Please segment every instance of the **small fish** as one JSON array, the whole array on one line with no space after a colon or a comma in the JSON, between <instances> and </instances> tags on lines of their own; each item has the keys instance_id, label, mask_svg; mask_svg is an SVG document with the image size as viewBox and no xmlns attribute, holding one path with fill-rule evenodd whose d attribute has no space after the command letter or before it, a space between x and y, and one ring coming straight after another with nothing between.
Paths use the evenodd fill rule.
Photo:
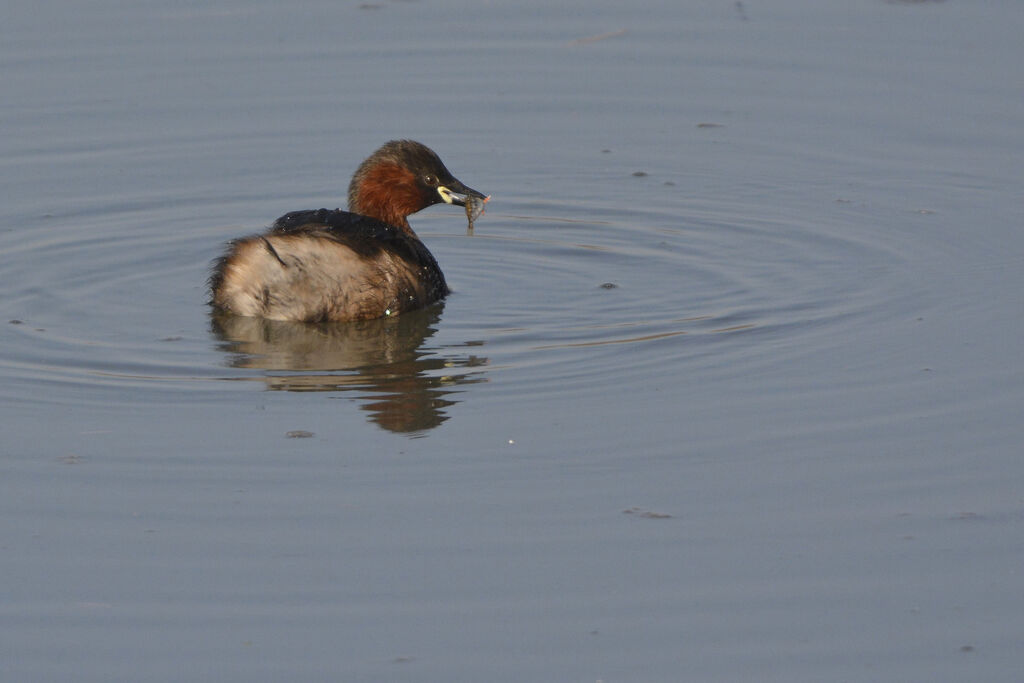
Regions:
<instances>
[{"instance_id":1,"label":"small fish","mask_svg":"<svg viewBox=\"0 0 1024 683\"><path fill-rule=\"evenodd\" d=\"M465 202L465 210L468 221L468 231L472 232L474 228L474 223L477 218L485 212L485 204L490 200L490 196L482 199L472 195L467 195Z\"/></svg>"}]
</instances>

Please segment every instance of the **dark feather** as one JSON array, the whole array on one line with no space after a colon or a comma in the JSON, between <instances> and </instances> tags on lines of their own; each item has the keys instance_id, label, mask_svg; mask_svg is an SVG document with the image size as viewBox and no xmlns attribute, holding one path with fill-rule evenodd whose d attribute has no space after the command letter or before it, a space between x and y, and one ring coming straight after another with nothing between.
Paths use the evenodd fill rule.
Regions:
<instances>
[{"instance_id":1,"label":"dark feather","mask_svg":"<svg viewBox=\"0 0 1024 683\"><path fill-rule=\"evenodd\" d=\"M411 262L430 267L440 275L440 268L430 251L416 238L409 235L401 229L373 218L341 210L318 209L289 212L275 221L270 231L279 234L308 234L327 238L344 245L363 256L372 257L386 250ZM441 285L444 292L448 291L442 275Z\"/></svg>"}]
</instances>

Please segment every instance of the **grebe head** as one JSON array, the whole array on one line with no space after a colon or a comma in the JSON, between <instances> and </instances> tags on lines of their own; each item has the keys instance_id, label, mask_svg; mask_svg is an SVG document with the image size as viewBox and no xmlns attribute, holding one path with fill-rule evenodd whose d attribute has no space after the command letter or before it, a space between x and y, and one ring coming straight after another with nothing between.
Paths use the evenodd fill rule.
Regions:
<instances>
[{"instance_id":1,"label":"grebe head","mask_svg":"<svg viewBox=\"0 0 1024 683\"><path fill-rule=\"evenodd\" d=\"M348 208L352 212L372 217L410 231L407 216L434 204L445 203L464 206L468 196L486 199L485 195L464 185L450 173L436 153L421 143L409 140L395 140L386 143L360 165L353 177L348 190Z\"/></svg>"}]
</instances>

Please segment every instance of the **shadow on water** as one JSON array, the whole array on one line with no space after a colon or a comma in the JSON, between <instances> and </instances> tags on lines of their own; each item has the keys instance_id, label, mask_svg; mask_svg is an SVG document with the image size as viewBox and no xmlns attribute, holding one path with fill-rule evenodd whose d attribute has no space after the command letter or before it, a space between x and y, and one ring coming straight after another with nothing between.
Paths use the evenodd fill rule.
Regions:
<instances>
[{"instance_id":1,"label":"shadow on water","mask_svg":"<svg viewBox=\"0 0 1024 683\"><path fill-rule=\"evenodd\" d=\"M482 368L488 364L487 358L473 354L440 353L426 345L436 331L444 303L394 317L361 322L308 324L217 314L211 315L211 331L222 342L218 348L229 355L227 363L230 367L268 371L261 377L268 390L298 392L351 392L369 415L370 421L389 431L412 434L433 429L449 419L447 409L456 404L456 387L485 381Z\"/></svg>"}]
</instances>

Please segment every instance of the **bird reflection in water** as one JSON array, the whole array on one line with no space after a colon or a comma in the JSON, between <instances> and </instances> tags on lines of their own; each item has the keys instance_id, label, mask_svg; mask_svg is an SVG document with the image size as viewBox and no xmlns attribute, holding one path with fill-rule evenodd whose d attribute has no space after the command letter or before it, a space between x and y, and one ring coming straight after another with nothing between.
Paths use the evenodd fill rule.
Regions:
<instances>
[{"instance_id":1,"label":"bird reflection in water","mask_svg":"<svg viewBox=\"0 0 1024 683\"><path fill-rule=\"evenodd\" d=\"M424 309L407 312L400 316L356 322L310 324L214 313L211 318L211 330L222 343L220 349L232 355L227 363L232 367L264 370L282 374L266 374L261 377L269 390L308 392L353 392L372 421L387 430L400 433L426 432L448 420L447 409L457 403L453 397L457 386L485 381L482 370L488 359L471 353L456 353L461 347L426 350L423 345L435 333L443 302ZM464 347L476 346L472 341Z\"/></svg>"}]
</instances>

